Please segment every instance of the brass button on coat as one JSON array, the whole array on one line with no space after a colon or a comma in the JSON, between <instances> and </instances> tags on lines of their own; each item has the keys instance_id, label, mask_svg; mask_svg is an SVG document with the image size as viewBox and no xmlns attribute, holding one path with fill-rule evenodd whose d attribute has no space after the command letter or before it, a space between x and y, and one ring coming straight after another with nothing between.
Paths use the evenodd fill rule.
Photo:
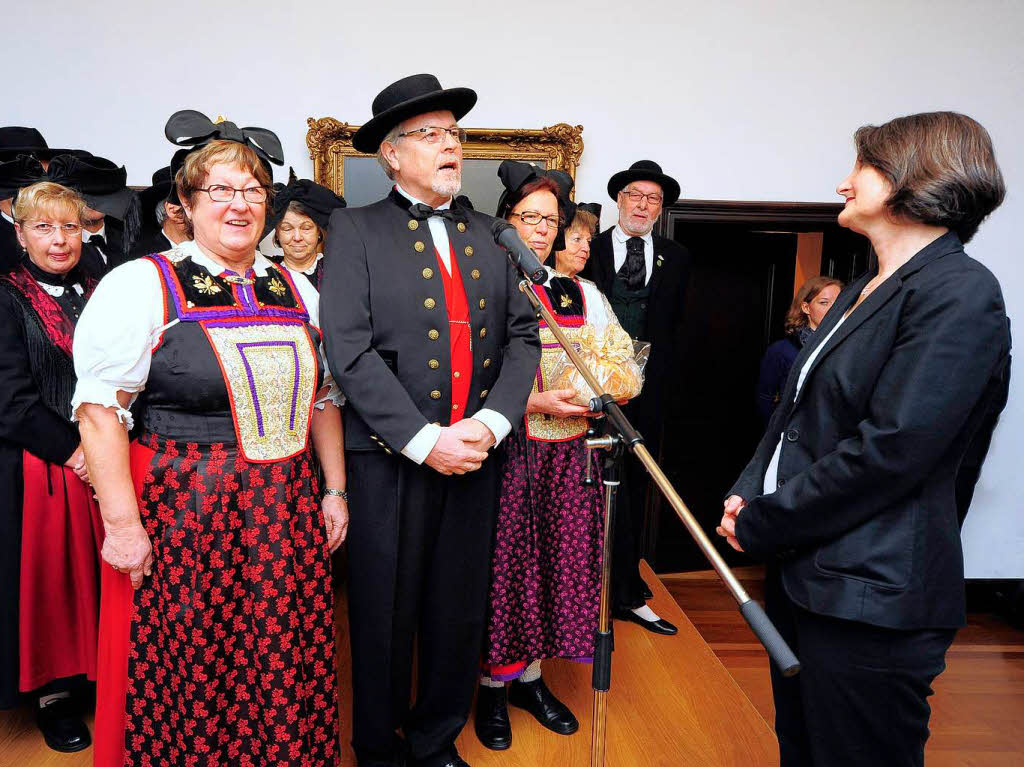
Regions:
<instances>
[{"instance_id":1,"label":"brass button on coat","mask_svg":"<svg viewBox=\"0 0 1024 767\"><path fill-rule=\"evenodd\" d=\"M481 328L479 332L479 336L481 339L485 338L487 333L487 329L485 328Z\"/></svg>"},{"instance_id":2,"label":"brass button on coat","mask_svg":"<svg viewBox=\"0 0 1024 767\"><path fill-rule=\"evenodd\" d=\"M454 371L453 373L453 377L457 379L461 377L461 373L458 371Z\"/></svg>"},{"instance_id":3,"label":"brass button on coat","mask_svg":"<svg viewBox=\"0 0 1024 767\"><path fill-rule=\"evenodd\" d=\"M436 359L430 359L428 363L429 368L434 369L438 369L440 366L440 362Z\"/></svg>"},{"instance_id":4,"label":"brass button on coat","mask_svg":"<svg viewBox=\"0 0 1024 767\"><path fill-rule=\"evenodd\" d=\"M430 392L430 397L435 400L437 400L441 398L441 393L440 391L435 389Z\"/></svg>"},{"instance_id":5,"label":"brass button on coat","mask_svg":"<svg viewBox=\"0 0 1024 767\"><path fill-rule=\"evenodd\" d=\"M459 232L461 233L466 231L467 227L465 223L461 222L459 222L456 227Z\"/></svg>"},{"instance_id":6,"label":"brass button on coat","mask_svg":"<svg viewBox=\"0 0 1024 767\"><path fill-rule=\"evenodd\" d=\"M483 367L485 368L489 368L491 364L491 360L492 359L488 358L483 361Z\"/></svg>"},{"instance_id":7,"label":"brass button on coat","mask_svg":"<svg viewBox=\"0 0 1024 767\"><path fill-rule=\"evenodd\" d=\"M478 305L481 310L486 308L486 300L484 299L480 299Z\"/></svg>"},{"instance_id":8,"label":"brass button on coat","mask_svg":"<svg viewBox=\"0 0 1024 767\"><path fill-rule=\"evenodd\" d=\"M428 333L428 337L432 340L437 340L440 335L438 329L431 329Z\"/></svg>"},{"instance_id":9,"label":"brass button on coat","mask_svg":"<svg viewBox=\"0 0 1024 767\"><path fill-rule=\"evenodd\" d=\"M471 275L472 279L476 280L480 279L481 274L479 270L475 269L471 271Z\"/></svg>"},{"instance_id":10,"label":"brass button on coat","mask_svg":"<svg viewBox=\"0 0 1024 767\"><path fill-rule=\"evenodd\" d=\"M414 245L414 249L418 252L422 253L425 249L425 244L421 241L416 241Z\"/></svg>"},{"instance_id":11,"label":"brass button on coat","mask_svg":"<svg viewBox=\"0 0 1024 767\"><path fill-rule=\"evenodd\" d=\"M433 270L428 267L422 270L422 275L424 279L431 279L433 275Z\"/></svg>"},{"instance_id":12,"label":"brass button on coat","mask_svg":"<svg viewBox=\"0 0 1024 767\"><path fill-rule=\"evenodd\" d=\"M488 389L485 389L480 392L480 398L483 399L488 395L489 391Z\"/></svg>"},{"instance_id":13,"label":"brass button on coat","mask_svg":"<svg viewBox=\"0 0 1024 767\"><path fill-rule=\"evenodd\" d=\"M424 300L423 304L426 309L432 309L437 305L434 299L429 297Z\"/></svg>"},{"instance_id":14,"label":"brass button on coat","mask_svg":"<svg viewBox=\"0 0 1024 767\"><path fill-rule=\"evenodd\" d=\"M419 225L419 221L413 219L408 222L408 228L412 231L418 230Z\"/></svg>"},{"instance_id":15,"label":"brass button on coat","mask_svg":"<svg viewBox=\"0 0 1024 767\"><path fill-rule=\"evenodd\" d=\"M473 255L474 254L474 250L472 246L466 246L465 250L464 251L466 256L469 257Z\"/></svg>"}]
</instances>

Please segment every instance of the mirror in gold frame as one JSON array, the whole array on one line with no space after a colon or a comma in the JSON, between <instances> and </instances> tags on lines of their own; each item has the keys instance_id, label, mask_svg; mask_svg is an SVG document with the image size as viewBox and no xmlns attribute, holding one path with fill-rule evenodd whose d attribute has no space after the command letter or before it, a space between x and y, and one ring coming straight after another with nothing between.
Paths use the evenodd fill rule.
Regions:
<instances>
[{"instance_id":1,"label":"mirror in gold frame","mask_svg":"<svg viewBox=\"0 0 1024 767\"><path fill-rule=\"evenodd\" d=\"M546 169L564 170L574 177L583 151L582 126L559 123L542 129L467 129L467 140L463 146L464 156L462 194L467 195L476 209L493 215L502 186L497 178L497 168L501 161L508 159L530 162ZM352 146L352 136L360 126L342 122L330 117L317 118L310 117L307 121L309 127L306 140L314 166L314 180L344 196L350 207L373 203L387 195L392 185L378 164L375 156L358 152Z\"/></svg>"}]
</instances>

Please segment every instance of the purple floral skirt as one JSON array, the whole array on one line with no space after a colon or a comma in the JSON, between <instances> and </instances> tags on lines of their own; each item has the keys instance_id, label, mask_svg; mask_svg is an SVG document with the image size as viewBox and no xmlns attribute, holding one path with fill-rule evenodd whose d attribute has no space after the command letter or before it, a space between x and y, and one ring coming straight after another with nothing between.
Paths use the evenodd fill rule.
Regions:
<instances>
[{"instance_id":1,"label":"purple floral skirt","mask_svg":"<svg viewBox=\"0 0 1024 767\"><path fill-rule=\"evenodd\" d=\"M530 441L522 428L510 439L503 474L494 548L484 663L486 672L496 679L516 678L530 661L555 657L588 660L592 657L599 609L600 592L603 503L599 484L584 486L586 454L583 437L565 442Z\"/></svg>"}]
</instances>

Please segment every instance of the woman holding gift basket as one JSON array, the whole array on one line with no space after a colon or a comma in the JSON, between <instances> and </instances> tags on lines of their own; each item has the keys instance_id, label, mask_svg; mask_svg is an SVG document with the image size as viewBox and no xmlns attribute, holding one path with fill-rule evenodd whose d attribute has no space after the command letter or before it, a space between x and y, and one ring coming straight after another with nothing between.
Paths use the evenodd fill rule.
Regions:
<instances>
[{"instance_id":1,"label":"woman holding gift basket","mask_svg":"<svg viewBox=\"0 0 1024 767\"><path fill-rule=\"evenodd\" d=\"M541 677L540 660L556 657L587 661L592 657L600 594L603 505L599 486L584 485L587 458L584 443L590 411L584 404L590 398L570 386L562 361L564 355L544 322L540 326L543 354L522 426L508 443L496 530L483 665L475 719L477 736L486 747L500 751L512 745L507 703L526 709L546 728L567 736L580 727L573 713L551 693ZM533 287L571 341L582 342L617 332L632 354L632 346L608 303L593 283L576 278L598 220L568 201L573 179L561 171L545 171L522 162L504 161L497 172L505 188L496 215L510 222L543 263L555 251L572 251L573 258L558 258L544 285ZM641 378L636 374L633 384L638 391Z\"/></svg>"}]
</instances>

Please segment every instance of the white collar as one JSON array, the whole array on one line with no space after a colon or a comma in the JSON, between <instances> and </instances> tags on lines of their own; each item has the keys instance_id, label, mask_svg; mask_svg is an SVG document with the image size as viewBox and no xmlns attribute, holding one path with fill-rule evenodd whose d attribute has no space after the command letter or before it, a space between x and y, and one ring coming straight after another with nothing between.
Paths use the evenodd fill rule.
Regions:
<instances>
[{"instance_id":1,"label":"white collar","mask_svg":"<svg viewBox=\"0 0 1024 767\"><path fill-rule=\"evenodd\" d=\"M613 237L621 244L625 244L633 235L628 234L622 229L620 224L616 224L613 230ZM649 232L641 237L645 244L653 247L653 237L651 232Z\"/></svg>"},{"instance_id":2,"label":"white collar","mask_svg":"<svg viewBox=\"0 0 1024 767\"><path fill-rule=\"evenodd\" d=\"M105 222L98 231L94 232L90 232L83 227L82 231L83 237L83 241L86 242L90 239L94 237L103 237L106 242L105 226Z\"/></svg>"},{"instance_id":3,"label":"white collar","mask_svg":"<svg viewBox=\"0 0 1024 767\"><path fill-rule=\"evenodd\" d=\"M204 254L194 240L190 240L178 244L174 249L181 257L191 257L194 263L204 267L213 275L218 276L228 269ZM255 253L255 259L252 267L257 276L263 277L273 265L258 249Z\"/></svg>"},{"instance_id":4,"label":"white collar","mask_svg":"<svg viewBox=\"0 0 1024 767\"><path fill-rule=\"evenodd\" d=\"M13 218L9 216L1 211L0 212L0 217L7 221L13 225L15 223Z\"/></svg>"},{"instance_id":5,"label":"white collar","mask_svg":"<svg viewBox=\"0 0 1024 767\"><path fill-rule=\"evenodd\" d=\"M403 196L414 204L427 204L422 201L417 199L403 189L399 184L395 184L395 189ZM450 208L452 200L450 196L445 202L437 206L431 206L436 210L442 210Z\"/></svg>"},{"instance_id":6,"label":"white collar","mask_svg":"<svg viewBox=\"0 0 1024 767\"><path fill-rule=\"evenodd\" d=\"M311 266L306 269L300 272L308 276L313 276L320 261L323 257L323 253L317 253L316 257L314 261Z\"/></svg>"}]
</instances>

